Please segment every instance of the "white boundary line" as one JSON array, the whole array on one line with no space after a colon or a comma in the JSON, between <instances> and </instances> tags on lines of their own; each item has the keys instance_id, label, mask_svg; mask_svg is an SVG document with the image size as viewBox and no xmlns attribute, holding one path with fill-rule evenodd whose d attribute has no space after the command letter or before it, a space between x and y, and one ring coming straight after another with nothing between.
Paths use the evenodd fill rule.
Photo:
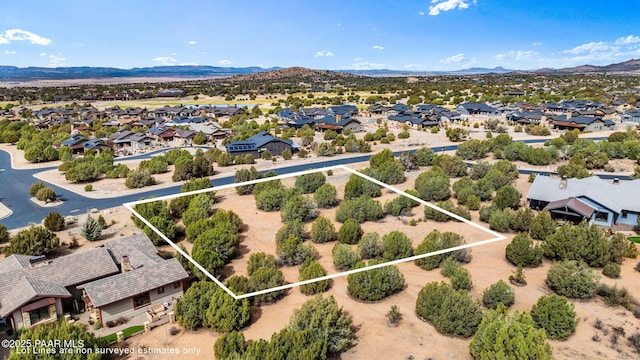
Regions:
<instances>
[{"instance_id":1,"label":"white boundary line","mask_svg":"<svg viewBox=\"0 0 640 360\"><path fill-rule=\"evenodd\" d=\"M258 295L284 290L299 286L344 276L369 270L416 260L445 253L469 248L507 239L507 237L441 208L421 199L371 177L343 165L336 165L328 167L313 169L238 183L234 183L210 188L140 200L123 204L130 212L156 233L186 259L194 265L236 300L252 297ZM369 266L298 282L244 294L238 295L234 293L187 254L138 213L134 208L138 204L167 200L183 196L227 189L269 181L299 176L312 173L341 169L365 179L396 193L409 198L419 203L432 208L458 220L496 237L490 239L414 256Z\"/></svg>"}]
</instances>

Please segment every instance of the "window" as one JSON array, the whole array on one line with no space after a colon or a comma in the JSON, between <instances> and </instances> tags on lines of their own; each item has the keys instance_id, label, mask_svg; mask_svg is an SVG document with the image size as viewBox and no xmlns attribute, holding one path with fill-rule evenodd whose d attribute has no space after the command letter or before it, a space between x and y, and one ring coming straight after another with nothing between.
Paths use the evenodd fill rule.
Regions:
<instances>
[{"instance_id":1,"label":"window","mask_svg":"<svg viewBox=\"0 0 640 360\"><path fill-rule=\"evenodd\" d=\"M149 292L147 292L135 296L133 297L134 309L136 309L150 304L150 297Z\"/></svg>"},{"instance_id":2,"label":"window","mask_svg":"<svg viewBox=\"0 0 640 360\"><path fill-rule=\"evenodd\" d=\"M621 217L624 219L626 219L628 214L628 211L624 210L622 210Z\"/></svg>"},{"instance_id":3,"label":"window","mask_svg":"<svg viewBox=\"0 0 640 360\"><path fill-rule=\"evenodd\" d=\"M41 308L33 310L29 312L30 320L30 322L32 325L37 323L41 321L50 319L50 315L48 310L48 306L46 306Z\"/></svg>"},{"instance_id":4,"label":"window","mask_svg":"<svg viewBox=\"0 0 640 360\"><path fill-rule=\"evenodd\" d=\"M174 285L174 289L180 288L182 286L181 281L176 281L172 284Z\"/></svg>"},{"instance_id":5,"label":"window","mask_svg":"<svg viewBox=\"0 0 640 360\"><path fill-rule=\"evenodd\" d=\"M157 288L157 294L161 294L164 293L165 289L164 290L164 286L160 286L162 287Z\"/></svg>"},{"instance_id":6,"label":"window","mask_svg":"<svg viewBox=\"0 0 640 360\"><path fill-rule=\"evenodd\" d=\"M606 212L602 212L598 211L595 218L597 221L601 221L605 222L608 221L608 213Z\"/></svg>"}]
</instances>

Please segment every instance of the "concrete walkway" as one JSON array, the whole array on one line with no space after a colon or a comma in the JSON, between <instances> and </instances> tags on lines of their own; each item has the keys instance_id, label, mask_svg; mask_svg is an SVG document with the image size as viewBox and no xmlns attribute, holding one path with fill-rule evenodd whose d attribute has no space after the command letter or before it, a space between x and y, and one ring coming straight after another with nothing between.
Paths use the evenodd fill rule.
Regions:
<instances>
[{"instance_id":1,"label":"concrete walkway","mask_svg":"<svg viewBox=\"0 0 640 360\"><path fill-rule=\"evenodd\" d=\"M10 216L13 212L13 211L0 202L0 220L1 220Z\"/></svg>"}]
</instances>

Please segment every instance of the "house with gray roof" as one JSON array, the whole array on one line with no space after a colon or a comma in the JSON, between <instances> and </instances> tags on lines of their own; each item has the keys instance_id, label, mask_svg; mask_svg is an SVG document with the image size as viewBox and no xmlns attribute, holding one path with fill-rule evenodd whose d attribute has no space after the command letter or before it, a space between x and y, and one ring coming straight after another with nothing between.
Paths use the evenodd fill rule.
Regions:
<instances>
[{"instance_id":1,"label":"house with gray roof","mask_svg":"<svg viewBox=\"0 0 640 360\"><path fill-rule=\"evenodd\" d=\"M615 123L611 120L596 116L586 116L582 115L574 116L570 113L566 115L560 115L553 118L552 125L554 129L567 130L579 129L579 131L598 131L611 130L615 129Z\"/></svg>"},{"instance_id":2,"label":"house with gray roof","mask_svg":"<svg viewBox=\"0 0 640 360\"><path fill-rule=\"evenodd\" d=\"M622 181L615 179L613 181L601 179L595 176L582 179L553 178L539 175L534 180L526 197L531 208L549 211L553 217L576 222L586 220L597 225L608 227L618 224L636 225L640 211L640 180Z\"/></svg>"},{"instance_id":3,"label":"house with gray roof","mask_svg":"<svg viewBox=\"0 0 640 360\"><path fill-rule=\"evenodd\" d=\"M170 302L183 294L183 282L189 276L176 259L165 260L158 256L156 248L145 234L139 234L110 241L98 247L49 260L44 256L11 255L0 262L0 317L14 329L25 328L54 321L65 313L77 313L89 308L95 320L101 323L120 317L126 317L145 312L148 305ZM109 288L104 288L105 284L109 284Z\"/></svg>"},{"instance_id":4,"label":"house with gray roof","mask_svg":"<svg viewBox=\"0 0 640 360\"><path fill-rule=\"evenodd\" d=\"M281 155L284 150L287 149L293 153L298 150L298 146L293 144L292 140L285 140L275 137L266 131L262 131L244 140L236 141L231 142L225 145L227 152L235 158L236 156L241 155L250 154L255 158L260 158L261 153L268 150L272 155L276 156Z\"/></svg>"}]
</instances>

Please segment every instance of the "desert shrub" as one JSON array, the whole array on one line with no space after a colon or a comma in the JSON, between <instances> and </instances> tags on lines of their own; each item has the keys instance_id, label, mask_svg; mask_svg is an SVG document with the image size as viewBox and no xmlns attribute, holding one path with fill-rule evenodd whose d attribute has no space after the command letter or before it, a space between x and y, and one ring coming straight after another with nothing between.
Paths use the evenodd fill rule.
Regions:
<instances>
[{"instance_id":1,"label":"desert shrub","mask_svg":"<svg viewBox=\"0 0 640 360\"><path fill-rule=\"evenodd\" d=\"M358 221L352 218L349 218L344 222L338 231L336 235L337 240L342 243L347 244L357 244L361 237L363 232Z\"/></svg>"},{"instance_id":2,"label":"desert shrub","mask_svg":"<svg viewBox=\"0 0 640 360\"><path fill-rule=\"evenodd\" d=\"M243 333L237 331L233 331L228 333L222 333L220 337L215 341L214 346L214 354L216 359L224 360L237 359L241 358L241 354L243 354L245 345L245 339Z\"/></svg>"},{"instance_id":3,"label":"desert shrub","mask_svg":"<svg viewBox=\"0 0 640 360\"><path fill-rule=\"evenodd\" d=\"M365 195L371 198L378 197L381 195L381 191L380 186L353 173L345 185L344 195L345 199L355 199Z\"/></svg>"},{"instance_id":4,"label":"desert shrub","mask_svg":"<svg viewBox=\"0 0 640 360\"><path fill-rule=\"evenodd\" d=\"M522 208L514 212L512 217L509 226L513 231L518 232L528 232L532 221L535 216L534 211L527 207L526 208Z\"/></svg>"},{"instance_id":5,"label":"desert shrub","mask_svg":"<svg viewBox=\"0 0 640 360\"><path fill-rule=\"evenodd\" d=\"M171 240L175 240L178 233L177 227L173 221L159 216L155 216L148 220L155 228ZM147 235L154 245L161 245L166 244L164 240L148 226L144 226L143 230ZM98 219L98 223L104 229L104 225L100 223L99 218Z\"/></svg>"},{"instance_id":6,"label":"desert shrub","mask_svg":"<svg viewBox=\"0 0 640 360\"><path fill-rule=\"evenodd\" d=\"M298 219L304 222L308 221L312 219L316 216L316 210L314 205L309 198L303 195L294 195L285 201L285 202L281 209L281 217L284 222L288 222L293 220Z\"/></svg>"},{"instance_id":7,"label":"desert shrub","mask_svg":"<svg viewBox=\"0 0 640 360\"><path fill-rule=\"evenodd\" d=\"M91 192L93 190L93 186L92 184L88 184L84 186L84 191L87 192Z\"/></svg>"},{"instance_id":8,"label":"desert shrub","mask_svg":"<svg viewBox=\"0 0 640 360\"><path fill-rule=\"evenodd\" d=\"M284 284L284 277L281 271L275 268L267 267L261 267L254 271L252 275L249 277L248 286L249 290L252 292L273 288ZM257 304L273 302L280 298L285 293L281 290L253 296L251 301Z\"/></svg>"},{"instance_id":9,"label":"desert shrub","mask_svg":"<svg viewBox=\"0 0 640 360\"><path fill-rule=\"evenodd\" d=\"M446 222L452 220L452 217L437 209L435 209L429 206L424 206L424 213L425 219L429 220L433 220L439 222ZM452 213L456 212L455 211L455 207L450 200L439 202L435 204L435 205L442 209Z\"/></svg>"},{"instance_id":10,"label":"desert shrub","mask_svg":"<svg viewBox=\"0 0 640 360\"><path fill-rule=\"evenodd\" d=\"M45 218L43 224L46 229L53 232L59 231L63 229L65 225L65 220L63 216L57 212L49 212ZM1 238L0 242L2 242Z\"/></svg>"},{"instance_id":11,"label":"desert shrub","mask_svg":"<svg viewBox=\"0 0 640 360\"><path fill-rule=\"evenodd\" d=\"M239 330L247 325L250 320L250 305L247 299L236 300L221 288L217 289L212 296L209 306L206 311L205 317L207 326L220 333L226 333L235 330Z\"/></svg>"},{"instance_id":12,"label":"desert shrub","mask_svg":"<svg viewBox=\"0 0 640 360\"><path fill-rule=\"evenodd\" d=\"M384 266L385 267L376 268L361 272L350 274L347 277L348 286L347 289L350 295L358 299L368 301L377 301L395 293L403 289L405 283L405 279L396 265ZM375 265L381 263L376 260L370 260L368 265ZM355 264L355 268L360 268L366 265L362 262Z\"/></svg>"},{"instance_id":13,"label":"desert shrub","mask_svg":"<svg viewBox=\"0 0 640 360\"><path fill-rule=\"evenodd\" d=\"M464 238L458 234L450 232L446 232L442 233L436 230L434 230L428 234L418 246L415 251L415 255L419 255L441 250L447 249L465 244ZM471 260L470 251L469 249L463 249L448 253L436 255L416 260L416 265L425 270L431 270L440 266L440 265L445 258L450 257L461 263L467 263Z\"/></svg>"},{"instance_id":14,"label":"desert shrub","mask_svg":"<svg viewBox=\"0 0 640 360\"><path fill-rule=\"evenodd\" d=\"M454 259L455 258L448 256L450 257L447 257L441 262L440 267L442 275L449 278L453 276L456 270L456 269L460 267L460 263Z\"/></svg>"},{"instance_id":15,"label":"desert shrub","mask_svg":"<svg viewBox=\"0 0 640 360\"><path fill-rule=\"evenodd\" d=\"M280 262L286 265L298 265L310 260L315 260L318 256L318 251L310 244L303 244L303 240L301 238L294 236L290 236L282 242L278 241L276 244L276 252Z\"/></svg>"},{"instance_id":16,"label":"desert shrub","mask_svg":"<svg viewBox=\"0 0 640 360\"><path fill-rule=\"evenodd\" d=\"M13 254L31 255L34 256L45 254L53 250L59 246L60 242L57 235L43 227L39 226L31 226L27 229L19 231L16 235L10 238L9 245L2 249L6 256ZM6 234L2 236L9 236Z\"/></svg>"},{"instance_id":17,"label":"desert shrub","mask_svg":"<svg viewBox=\"0 0 640 360\"><path fill-rule=\"evenodd\" d=\"M537 303L533 305L531 312L531 316L537 328L544 329L549 339L565 339L575 332L578 320L574 309L574 305L569 302L566 297L554 295L543 296L538 299Z\"/></svg>"},{"instance_id":18,"label":"desert shrub","mask_svg":"<svg viewBox=\"0 0 640 360\"><path fill-rule=\"evenodd\" d=\"M4 225L0 224L0 243L2 243L6 242L10 240L10 235L7 228ZM52 230L46 229L50 231Z\"/></svg>"},{"instance_id":19,"label":"desert shrub","mask_svg":"<svg viewBox=\"0 0 640 360\"><path fill-rule=\"evenodd\" d=\"M285 149L281 154L284 160L289 160L293 157L292 156L291 150L287 149Z\"/></svg>"},{"instance_id":20,"label":"desert shrub","mask_svg":"<svg viewBox=\"0 0 640 360\"><path fill-rule=\"evenodd\" d=\"M276 268L276 260L274 256L270 254L267 254L263 252L257 252L259 253L254 253L250 255L247 265L247 270L249 277L257 270L261 268Z\"/></svg>"},{"instance_id":21,"label":"desert shrub","mask_svg":"<svg viewBox=\"0 0 640 360\"><path fill-rule=\"evenodd\" d=\"M311 229L311 240L316 243L323 243L332 241L336 239L336 235L335 228L332 222L328 218L324 217L319 217L314 220Z\"/></svg>"},{"instance_id":22,"label":"desert shrub","mask_svg":"<svg viewBox=\"0 0 640 360\"><path fill-rule=\"evenodd\" d=\"M38 190L38 191L35 196L37 200L42 201L46 203L54 201L58 198L57 197L54 189L50 187L46 186L45 186Z\"/></svg>"},{"instance_id":23,"label":"desert shrub","mask_svg":"<svg viewBox=\"0 0 640 360\"><path fill-rule=\"evenodd\" d=\"M280 210L283 203L285 199L285 190L281 188L269 188L263 190L256 195L256 208L266 211L275 211Z\"/></svg>"},{"instance_id":24,"label":"desert shrub","mask_svg":"<svg viewBox=\"0 0 640 360\"><path fill-rule=\"evenodd\" d=\"M304 174L297 177L295 182L295 186L301 189L302 193L306 194L313 193L321 186L325 184L326 180L325 176L320 172L314 172L312 173Z\"/></svg>"},{"instance_id":25,"label":"desert shrub","mask_svg":"<svg viewBox=\"0 0 640 360\"><path fill-rule=\"evenodd\" d=\"M464 337L470 337L475 333L482 319L482 313L479 302L473 300L471 296L468 292L462 290L456 291L449 284L443 283L431 282L424 286L419 293L416 303L416 313L422 319L432 324L439 332Z\"/></svg>"},{"instance_id":26,"label":"desert shrub","mask_svg":"<svg viewBox=\"0 0 640 360\"><path fill-rule=\"evenodd\" d=\"M533 219L531 223L529 228L530 234L533 239L540 240L544 240L550 235L554 233L557 227L557 223L552 218L549 212L545 211L540 211Z\"/></svg>"},{"instance_id":27,"label":"desert shrub","mask_svg":"<svg viewBox=\"0 0 640 360\"><path fill-rule=\"evenodd\" d=\"M249 289L249 280L247 277L240 275L233 275L227 279L226 284L227 288L237 295L246 294Z\"/></svg>"},{"instance_id":28,"label":"desert shrub","mask_svg":"<svg viewBox=\"0 0 640 360\"><path fill-rule=\"evenodd\" d=\"M536 267L540 265L542 261L542 249L538 246L534 246L533 240L525 233L515 236L511 242L507 245L505 253L508 261L517 266L528 267Z\"/></svg>"},{"instance_id":29,"label":"desert shrub","mask_svg":"<svg viewBox=\"0 0 640 360\"><path fill-rule=\"evenodd\" d=\"M625 288L618 289L616 285L611 286L604 284L599 284L596 289L596 294L601 297L606 304L610 306L622 306L626 308L632 303L637 303L629 293L627 289Z\"/></svg>"},{"instance_id":30,"label":"desert shrub","mask_svg":"<svg viewBox=\"0 0 640 360\"><path fill-rule=\"evenodd\" d=\"M358 254L348 245L339 243L334 246L332 250L333 262L335 266L338 270L350 270L358 261Z\"/></svg>"},{"instance_id":31,"label":"desert shrub","mask_svg":"<svg viewBox=\"0 0 640 360\"><path fill-rule=\"evenodd\" d=\"M411 208L419 205L418 202L407 197L402 195L384 203L384 213L394 216L406 216L411 214Z\"/></svg>"},{"instance_id":32,"label":"desert shrub","mask_svg":"<svg viewBox=\"0 0 640 360\"><path fill-rule=\"evenodd\" d=\"M558 260L578 260L586 262L590 266L601 267L607 264L610 259L610 242L602 230L595 225L591 225L584 221L578 225L565 224L556 229L554 233L546 237L542 247L545 256L551 259Z\"/></svg>"},{"instance_id":33,"label":"desert shrub","mask_svg":"<svg viewBox=\"0 0 640 360\"><path fill-rule=\"evenodd\" d=\"M323 208L330 208L338 204L340 202L337 198L337 191L334 185L326 183L317 188L314 194L314 200L317 204L318 207Z\"/></svg>"},{"instance_id":34,"label":"desert shrub","mask_svg":"<svg viewBox=\"0 0 640 360\"><path fill-rule=\"evenodd\" d=\"M382 242L378 233L375 232L365 233L364 235L358 244L358 252L361 259L377 259L382 257L383 251L383 247Z\"/></svg>"},{"instance_id":35,"label":"desert shrub","mask_svg":"<svg viewBox=\"0 0 640 360\"><path fill-rule=\"evenodd\" d=\"M536 329L531 316L527 313L516 312L510 317L507 308L501 306L497 309L490 310L484 315L475 335L468 347L474 360L504 359L526 359L549 360L553 359L551 347L547 340L544 330Z\"/></svg>"},{"instance_id":36,"label":"desert shrub","mask_svg":"<svg viewBox=\"0 0 640 360\"><path fill-rule=\"evenodd\" d=\"M620 265L619 265L615 263L608 263L608 264L604 266L602 271L603 275L604 275L610 278L618 278L620 275L621 270Z\"/></svg>"},{"instance_id":37,"label":"desert shrub","mask_svg":"<svg viewBox=\"0 0 640 360\"><path fill-rule=\"evenodd\" d=\"M96 240L101 236L102 232L102 226L98 223L96 219L88 215L86 221L82 226L80 230L81 235L88 241L92 241Z\"/></svg>"},{"instance_id":38,"label":"desert shrub","mask_svg":"<svg viewBox=\"0 0 640 360\"><path fill-rule=\"evenodd\" d=\"M44 182L38 181L30 186L29 191L29 195L32 197L36 197L36 195L38 192L38 191L47 186L43 183Z\"/></svg>"},{"instance_id":39,"label":"desert shrub","mask_svg":"<svg viewBox=\"0 0 640 360\"><path fill-rule=\"evenodd\" d=\"M466 268L462 267L457 267L453 272L451 276L451 283L452 287L456 290L467 290L465 291L471 290L473 285L472 281L471 274Z\"/></svg>"},{"instance_id":40,"label":"desert shrub","mask_svg":"<svg viewBox=\"0 0 640 360\"><path fill-rule=\"evenodd\" d=\"M441 168L435 166L428 171L422 173L415 179L415 189L418 193L420 198L427 201L442 201L448 199L450 195L449 183L450 179Z\"/></svg>"},{"instance_id":41,"label":"desert shrub","mask_svg":"<svg viewBox=\"0 0 640 360\"><path fill-rule=\"evenodd\" d=\"M384 261L390 261L410 257L413 252L412 245L412 241L407 235L400 231L395 230L387 234L382 237L382 244L383 252L382 256Z\"/></svg>"},{"instance_id":42,"label":"desert shrub","mask_svg":"<svg viewBox=\"0 0 640 360\"><path fill-rule=\"evenodd\" d=\"M343 201L336 211L336 220L339 222L343 222L352 217L360 223L367 221L372 221L380 219L384 216L384 214L381 203L366 196L362 196L358 198Z\"/></svg>"},{"instance_id":43,"label":"desert shrub","mask_svg":"<svg viewBox=\"0 0 640 360\"><path fill-rule=\"evenodd\" d=\"M595 295L596 283L599 277L582 261L567 260L553 264L550 268L548 272L546 281L548 286L559 295L571 298L590 298Z\"/></svg>"},{"instance_id":44,"label":"desert shrub","mask_svg":"<svg viewBox=\"0 0 640 360\"><path fill-rule=\"evenodd\" d=\"M328 275L326 271L319 262L315 261L306 263L302 264L299 270L300 276L300 281L310 280ZM312 283L299 286L301 291L304 295L311 295L318 294L327 290L329 285L329 280L323 280Z\"/></svg>"},{"instance_id":45,"label":"desert shrub","mask_svg":"<svg viewBox=\"0 0 640 360\"><path fill-rule=\"evenodd\" d=\"M509 276L509 280L512 284L516 285L523 286L527 284L525 276L523 270L522 266L518 266L514 272Z\"/></svg>"},{"instance_id":46,"label":"desert shrub","mask_svg":"<svg viewBox=\"0 0 640 360\"><path fill-rule=\"evenodd\" d=\"M276 243L283 242L291 236L300 238L304 240L308 238L308 234L305 232L304 225L300 220L295 220L287 223L279 229L276 235Z\"/></svg>"},{"instance_id":47,"label":"desert shrub","mask_svg":"<svg viewBox=\"0 0 640 360\"><path fill-rule=\"evenodd\" d=\"M513 211L509 209L500 210L498 209L491 213L489 220L490 229L496 231L505 233L509 231L509 225L511 224Z\"/></svg>"},{"instance_id":48,"label":"desert shrub","mask_svg":"<svg viewBox=\"0 0 640 360\"><path fill-rule=\"evenodd\" d=\"M213 295L219 288L215 283L208 281L199 281L194 283L187 289L185 293L177 302L175 306L175 313L179 324L186 328L186 329L193 330L199 329L205 325L206 309L208 308Z\"/></svg>"},{"instance_id":49,"label":"desert shrub","mask_svg":"<svg viewBox=\"0 0 640 360\"><path fill-rule=\"evenodd\" d=\"M483 294L482 301L485 306L490 309L496 309L500 303L506 307L510 307L514 303L515 297L515 292L512 287L502 280L499 281L491 285L484 290Z\"/></svg>"}]
</instances>

